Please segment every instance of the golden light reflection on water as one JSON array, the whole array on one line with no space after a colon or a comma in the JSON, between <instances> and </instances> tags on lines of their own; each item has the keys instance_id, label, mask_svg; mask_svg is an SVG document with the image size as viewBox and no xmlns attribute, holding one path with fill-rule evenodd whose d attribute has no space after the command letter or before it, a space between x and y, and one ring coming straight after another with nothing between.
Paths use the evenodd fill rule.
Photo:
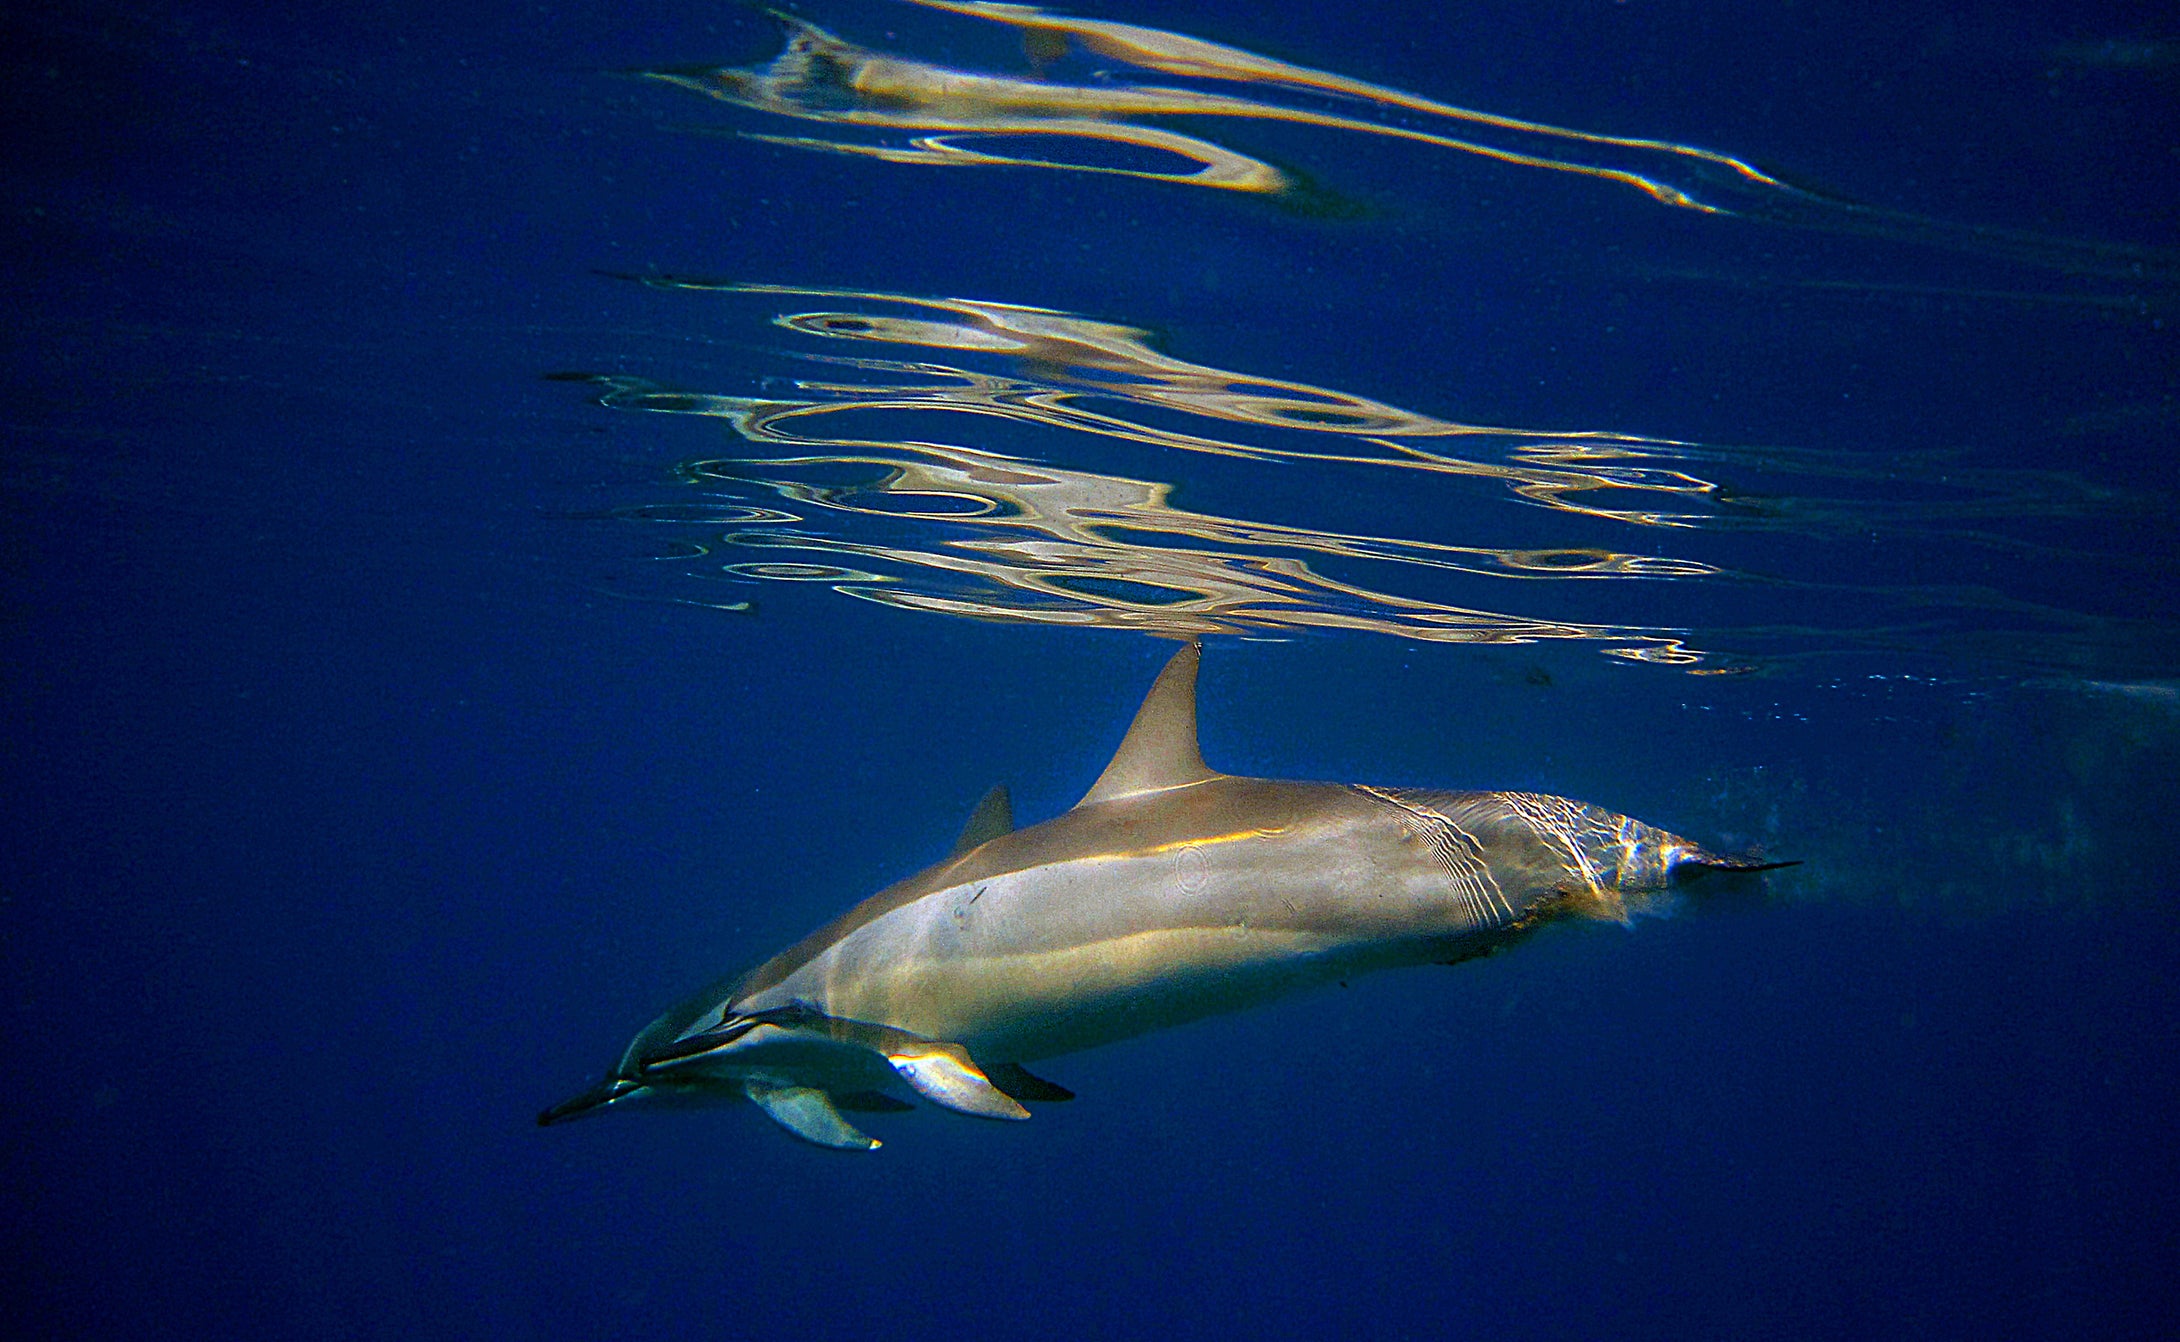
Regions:
<instances>
[{"instance_id":1,"label":"golden light reflection on water","mask_svg":"<svg viewBox=\"0 0 2180 1342\"><path fill-rule=\"evenodd\" d=\"M908 131L906 143L743 131L744 139L903 164L1064 169L1299 200L1304 186L1292 173L1237 148L1157 123L1171 118L1280 123L1369 135L1632 188L1665 207L1943 247L2078 274L2121 278L2156 295L2180 278L2180 259L2157 249L2052 238L2017 230L1956 224L1834 197L1799 187L1730 154L1662 139L1602 134L1476 110L1162 29L1054 14L1033 6L974 0L909 0L918 6L1017 29L1035 73L1012 75L975 71L865 48L799 18L773 12L788 36L782 53L760 66L663 68L642 73L756 111L861 132ZM1097 83L1066 83L1041 74L1073 52L1172 79L1247 86L1251 95L1125 79L1126 70L1099 69ZM1320 107L1272 99L1317 99Z\"/></svg>"},{"instance_id":2,"label":"golden light reflection on water","mask_svg":"<svg viewBox=\"0 0 2180 1342\"><path fill-rule=\"evenodd\" d=\"M841 291L652 280L653 284L835 303L780 312L771 323L804 336L915 357L804 354L840 375L795 381L794 395L757 397L687 391L624 375L591 375L605 406L716 418L763 454L687 463L683 478L738 500L711 510L633 508L623 515L726 528L672 557L713 564L748 549L798 552L795 561L726 561L717 571L741 578L827 583L847 595L907 608L990 619L1142 629L1175 635L1356 629L1440 642L1519 643L1549 639L1600 640L1617 657L1687 665L1701 660L1680 631L1459 605L1343 576L1372 570L1533 581L1676 580L1720 577L1717 568L1697 560L1586 545L1498 546L1350 532L1192 510L1175 504L1173 483L1058 463L1091 448L1081 435L1163 451L1498 483L1527 502L1595 524L1638 526L1661 539L1704 515L1715 485L1657 460L1681 450L1674 444L1616 433L1556 434L1458 424L1326 388L1223 370L1160 353L1138 329L1023 305ZM1032 429L1058 450L1037 456L913 435L938 414L954 439Z\"/></svg>"},{"instance_id":3,"label":"golden light reflection on water","mask_svg":"<svg viewBox=\"0 0 2180 1342\"><path fill-rule=\"evenodd\" d=\"M919 5L1020 28L1032 54L1059 55L1070 43L1098 56L1162 74L1318 95L1422 115L1465 129L1456 136L1342 114L1193 89L1119 83L1080 85L970 71L865 49L793 16L775 14L789 36L783 53L761 67L649 71L657 77L751 109L844 126L925 131L904 146L761 133L749 139L904 163L956 166L1039 166L1111 174L1261 194L1292 191L1295 179L1270 163L1196 136L1147 124L1144 118L1194 116L1284 122L1406 140L1529 167L1593 177L1638 189L1664 205L1709 212L1720 210L1668 178L1676 171L1706 171L1784 193L1794 190L1741 160L1695 147L1656 140L1600 135L1476 111L1159 29L1051 14L1031 6L948 0L911 0ZM1095 141L1174 157L1187 165L1162 169L1027 155L976 147L1026 135ZM1641 169L1566 156L1578 151L1658 160L1660 167ZM1485 131L1510 136L1514 143L1494 144L1470 137Z\"/></svg>"},{"instance_id":4,"label":"golden light reflection on water","mask_svg":"<svg viewBox=\"0 0 2180 1342\"><path fill-rule=\"evenodd\" d=\"M1682 526L1715 514L1718 487L1677 467L1644 463L1690 454L1689 444L1612 432L1552 432L1454 423L1339 391L1190 363L1153 349L1141 329L1023 305L850 291L653 279L654 285L860 302L856 311L783 312L773 323L806 336L927 351L1006 356L1021 371L1007 375L923 361L825 355L821 361L870 373L909 375L909 383L804 381L802 389L841 399L789 404L763 420L767 430L798 417L857 409L939 408L1106 436L1146 445L1264 461L1286 460L1368 466L1501 481L1518 496L1547 507L1615 521L1656 526ZM1215 423L1192 430L1151 422L1156 411L1274 432L1243 439L1218 436ZM1693 570L1677 569L1650 576L1696 576ZM905 315L874 305L906 305Z\"/></svg>"},{"instance_id":5,"label":"golden light reflection on water","mask_svg":"<svg viewBox=\"0 0 2180 1342\"><path fill-rule=\"evenodd\" d=\"M1973 553L2020 555L2031 543L2015 526L2111 513L2119 501L2062 471L1973 468L1952 455L1719 448L1613 431L1560 432L1458 423L1327 387L1229 370L1166 353L1138 328L1021 304L650 276L642 283L759 304L757 319L794 338L794 363L821 376L763 377L755 395L697 390L624 374L578 374L608 407L701 417L726 426L749 450L682 466L704 503L617 509L621 518L704 529L660 555L684 572L732 583L810 583L896 607L996 620L1138 629L1173 635L1351 629L1435 642L1594 641L1611 655L1709 674L1749 669L1752 657L2005 638L2033 657L2127 635L2115 621L1936 578ZM1830 576L1843 537L1862 550L1880 541L1907 573L1918 545L1939 563L1921 583L1863 586ZM1808 575L1745 572L1720 566L1721 547L1749 532L1816 547ZM1713 616L1709 635L1626 617L1633 611L1690 609L1687 583L1738 596L1741 621ZM1268 518L1181 504L1217 480ZM1315 524L1334 514L1399 519L1406 536ZM2069 558L2111 567L2109 554ZM746 610L742 600L693 603Z\"/></svg>"}]
</instances>

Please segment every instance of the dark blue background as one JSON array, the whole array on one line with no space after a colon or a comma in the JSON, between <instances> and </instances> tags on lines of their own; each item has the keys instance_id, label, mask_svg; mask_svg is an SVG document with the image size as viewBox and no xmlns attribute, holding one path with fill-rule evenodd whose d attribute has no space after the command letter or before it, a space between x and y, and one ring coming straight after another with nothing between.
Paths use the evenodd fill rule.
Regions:
<instances>
[{"instance_id":1,"label":"dark blue background","mask_svg":"<svg viewBox=\"0 0 2180 1342\"><path fill-rule=\"evenodd\" d=\"M1287 127L1248 140L1372 208L1341 222L1171 187L1054 173L921 172L685 133L726 113L617 70L770 55L769 25L723 6L12 7L6 17L4 647L5 1294L17 1331L48 1336L934 1335L2059 1336L2163 1335L2175 1252L2175 865L2170 283L2023 272L1971 254L1670 214L1630 193ZM853 1160L793 1144L753 1112L635 1113L539 1133L530 1117L598 1072L655 1010L939 853L985 786L1007 780L1026 820L1065 808L1096 773L1165 648L1131 635L951 622L779 585L746 617L602 596L647 539L568 514L673 494L670 466L721 443L688 423L596 409L548 370L630 371L730 390L747 357L704 302L599 275L644 269L1043 304L1160 330L1183 355L1490 424L1599 424L1684 439L1887 452L1959 447L1974 464L2068 471L2142 507L2007 548L1941 550L1947 578L2142 626L2054 657L2017 658L1995 614L1987 657L1847 645L1758 678L1701 680L1568 649L1419 647L1352 634L1207 651L1205 754L1232 772L1564 791L1700 836L1810 859L1762 908L1558 935L1459 971L1395 976L1047 1065L1083 1098L1013 1126L923 1112L872 1122L886 1150ZM1939 218L2156 247L2174 244L2176 35L2155 7L1685 4L1107 6L1096 9L1508 114L1727 148L1860 200ZM1884 542L1745 538L1732 560L1790 578L1922 581ZM896 6L845 3L813 19L969 65L1007 59L991 33ZM1825 624L1821 596L1713 618L1694 587L1680 624ZM1266 478L1258 512L1308 505L1308 477Z\"/></svg>"}]
</instances>

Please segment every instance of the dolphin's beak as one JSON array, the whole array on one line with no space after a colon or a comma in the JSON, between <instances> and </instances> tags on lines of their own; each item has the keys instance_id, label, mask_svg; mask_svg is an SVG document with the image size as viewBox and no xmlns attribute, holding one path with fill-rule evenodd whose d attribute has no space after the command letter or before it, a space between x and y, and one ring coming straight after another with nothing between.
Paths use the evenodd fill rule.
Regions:
<instances>
[{"instance_id":1,"label":"dolphin's beak","mask_svg":"<svg viewBox=\"0 0 2180 1342\"><path fill-rule=\"evenodd\" d=\"M596 1111L615 1102L643 1092L649 1088L644 1083L624 1077L614 1077L568 1100L542 1111L537 1118L538 1126L548 1126Z\"/></svg>"}]
</instances>

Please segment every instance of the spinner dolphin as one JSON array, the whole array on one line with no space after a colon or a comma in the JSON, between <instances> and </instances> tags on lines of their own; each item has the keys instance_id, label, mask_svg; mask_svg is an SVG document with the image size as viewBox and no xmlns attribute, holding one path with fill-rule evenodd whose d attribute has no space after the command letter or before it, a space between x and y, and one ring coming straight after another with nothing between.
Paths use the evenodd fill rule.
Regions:
<instances>
[{"instance_id":1,"label":"spinner dolphin","mask_svg":"<svg viewBox=\"0 0 2180 1342\"><path fill-rule=\"evenodd\" d=\"M1155 682L1111 762L1076 807L1046 822L1016 830L1003 789L984 798L948 858L877 893L770 959L667 1012L633 1038L606 1081L538 1116L544 1125L640 1098L746 1098L795 1135L830 1148L869 1150L879 1145L844 1118L842 1109L904 1108L909 1095L970 1115L1027 1119L1024 1103L1070 1099L1069 1092L1026 1071L1024 1064L1254 1004L1375 969L1458 962L1494 952L1561 918L1620 921L1670 908L1689 879L1714 871L1763 871L1778 864L1722 856L1635 819L1564 797L1514 792L1461 792L1240 778L1207 769L1197 746L1195 684L1200 650L1191 644L1174 655Z\"/></svg>"}]
</instances>

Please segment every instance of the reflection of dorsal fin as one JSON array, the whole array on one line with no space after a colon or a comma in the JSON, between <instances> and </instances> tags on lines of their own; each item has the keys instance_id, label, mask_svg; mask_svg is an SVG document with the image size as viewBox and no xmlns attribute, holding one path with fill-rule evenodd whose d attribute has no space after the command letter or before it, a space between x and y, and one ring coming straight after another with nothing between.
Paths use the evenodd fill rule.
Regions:
<instances>
[{"instance_id":1,"label":"reflection of dorsal fin","mask_svg":"<svg viewBox=\"0 0 2180 1342\"><path fill-rule=\"evenodd\" d=\"M1100 777L1078 805L1086 805L1173 788L1219 777L1205 766L1198 749L1195 684L1201 646L1192 642L1174 655L1154 683L1116 753Z\"/></svg>"},{"instance_id":2,"label":"reflection of dorsal fin","mask_svg":"<svg viewBox=\"0 0 2180 1342\"><path fill-rule=\"evenodd\" d=\"M959 855L1013 831L1014 826L1009 792L1004 785L997 785L986 793L973 810L964 828L950 852L950 856Z\"/></svg>"}]
</instances>

